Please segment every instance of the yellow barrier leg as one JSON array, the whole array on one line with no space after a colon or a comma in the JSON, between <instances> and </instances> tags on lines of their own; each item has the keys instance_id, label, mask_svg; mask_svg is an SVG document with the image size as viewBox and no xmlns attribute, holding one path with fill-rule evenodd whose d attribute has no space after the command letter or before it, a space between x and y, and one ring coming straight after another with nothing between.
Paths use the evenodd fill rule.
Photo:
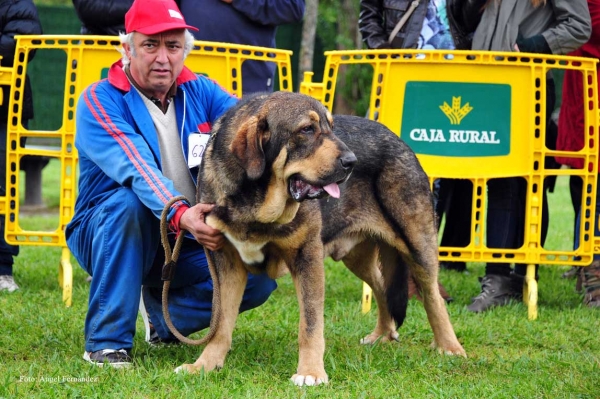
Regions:
<instances>
[{"instance_id":1,"label":"yellow barrier leg","mask_svg":"<svg viewBox=\"0 0 600 399\"><path fill-rule=\"evenodd\" d=\"M363 282L363 286L362 305L362 313L365 314L369 312L371 308L372 294L372 290L370 286L367 283Z\"/></svg>"},{"instance_id":2,"label":"yellow barrier leg","mask_svg":"<svg viewBox=\"0 0 600 399\"><path fill-rule=\"evenodd\" d=\"M528 316L529 320L533 320L537 319L537 305L538 291L537 282L535 278L535 264L528 264L527 269L523 290L523 296L524 302L528 307Z\"/></svg>"},{"instance_id":3,"label":"yellow barrier leg","mask_svg":"<svg viewBox=\"0 0 600 399\"><path fill-rule=\"evenodd\" d=\"M63 291L63 301L66 307L70 307L72 304L72 297L73 277L72 266L70 262L70 250L66 247L62 249L62 252L59 269L59 284Z\"/></svg>"}]
</instances>

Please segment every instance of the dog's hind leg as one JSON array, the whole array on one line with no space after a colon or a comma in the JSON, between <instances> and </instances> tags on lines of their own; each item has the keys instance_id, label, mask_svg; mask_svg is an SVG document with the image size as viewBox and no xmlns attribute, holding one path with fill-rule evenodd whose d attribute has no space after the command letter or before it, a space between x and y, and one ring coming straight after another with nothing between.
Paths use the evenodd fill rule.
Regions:
<instances>
[{"instance_id":1,"label":"dog's hind leg","mask_svg":"<svg viewBox=\"0 0 600 399\"><path fill-rule=\"evenodd\" d=\"M380 248L373 240L365 240L358 244L342 259L345 265L358 277L370 286L378 306L378 315L375 329L361 340L361 344L372 344L379 340L382 342L397 341L398 339L397 325L390 312L390 304L386 295L385 279L382 271L389 270L388 263L393 262L397 257L393 256L396 251L392 253L389 247ZM394 306L400 315L398 325L401 325L405 317L408 298L407 293L407 287L396 292L398 301Z\"/></svg>"},{"instance_id":2,"label":"dog's hind leg","mask_svg":"<svg viewBox=\"0 0 600 399\"><path fill-rule=\"evenodd\" d=\"M237 254L233 255L233 250L229 249L229 256L224 253L226 249L220 251L214 252L219 279L220 287L220 316L218 322L218 326L214 336L210 340L202 352L201 356L192 364L184 364L175 369L175 372L184 371L190 373L197 373L203 370L207 372L223 366L227 354L231 347L233 330L239 313L240 306L247 281L247 272ZM231 261L232 257L236 261Z\"/></svg>"},{"instance_id":3,"label":"dog's hind leg","mask_svg":"<svg viewBox=\"0 0 600 399\"><path fill-rule=\"evenodd\" d=\"M440 352L465 356L465 352L454 332L445 304L438 287L438 263L437 226L433 204L433 200L427 177L418 164L416 159L406 153L404 157L392 158L378 177L375 194L386 218L390 230L382 235L382 239L401 254L403 262L409 267L412 276L421 290L425 310L434 335L434 345ZM391 282L386 284L388 297L406 284L406 277L400 273L394 273Z\"/></svg>"},{"instance_id":4,"label":"dog's hind leg","mask_svg":"<svg viewBox=\"0 0 600 399\"><path fill-rule=\"evenodd\" d=\"M434 341L431 346L435 348L440 352L467 357L465 351L460 343L459 343L449 319L449 317L444 300L440 294L437 279L437 272L431 273L430 268L425 268L419 265L410 268L413 276L422 290L423 302L426 313L434 334Z\"/></svg>"},{"instance_id":5,"label":"dog's hind leg","mask_svg":"<svg viewBox=\"0 0 600 399\"><path fill-rule=\"evenodd\" d=\"M423 299L423 303L428 319L433 331L434 337L433 347L446 354L450 354L466 356L464 349L458 341L448 315L445 302L440 293L438 283L438 258L436 238L435 233L432 233L430 238L425 240L423 236L418 239L411 241L408 245L412 250L410 255L405 255L405 259L410 269L411 274L420 288Z\"/></svg>"}]
</instances>

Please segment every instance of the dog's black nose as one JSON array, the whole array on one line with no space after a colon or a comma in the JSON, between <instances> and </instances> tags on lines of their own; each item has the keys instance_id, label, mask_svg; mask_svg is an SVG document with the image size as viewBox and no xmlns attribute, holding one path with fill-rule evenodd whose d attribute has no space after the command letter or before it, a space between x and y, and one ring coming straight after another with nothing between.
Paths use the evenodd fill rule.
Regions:
<instances>
[{"instance_id":1,"label":"dog's black nose","mask_svg":"<svg viewBox=\"0 0 600 399\"><path fill-rule=\"evenodd\" d=\"M354 153L350 151L346 151L348 152L344 152L340 160L342 167L346 169L350 169L353 168L357 161L357 159Z\"/></svg>"}]
</instances>

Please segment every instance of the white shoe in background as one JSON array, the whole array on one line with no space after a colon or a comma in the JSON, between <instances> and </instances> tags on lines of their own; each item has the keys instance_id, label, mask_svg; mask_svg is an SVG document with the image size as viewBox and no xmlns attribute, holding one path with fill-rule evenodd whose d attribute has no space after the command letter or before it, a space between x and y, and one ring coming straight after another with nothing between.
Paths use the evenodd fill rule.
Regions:
<instances>
[{"instance_id":1,"label":"white shoe in background","mask_svg":"<svg viewBox=\"0 0 600 399\"><path fill-rule=\"evenodd\" d=\"M0 291L4 291L11 292L15 291L19 289L19 286L16 284L12 275L0 275Z\"/></svg>"}]
</instances>

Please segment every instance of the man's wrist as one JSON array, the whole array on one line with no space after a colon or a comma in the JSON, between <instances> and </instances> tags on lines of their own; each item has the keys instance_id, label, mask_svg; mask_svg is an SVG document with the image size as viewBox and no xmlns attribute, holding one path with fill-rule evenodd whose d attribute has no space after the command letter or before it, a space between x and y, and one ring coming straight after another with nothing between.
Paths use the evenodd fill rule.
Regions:
<instances>
[{"instance_id":1,"label":"man's wrist","mask_svg":"<svg viewBox=\"0 0 600 399\"><path fill-rule=\"evenodd\" d=\"M190 207L190 206L186 204L182 204L176 211L169 223L169 229L177 234L179 234L179 233L181 229L180 224L180 220L182 216Z\"/></svg>"}]
</instances>

